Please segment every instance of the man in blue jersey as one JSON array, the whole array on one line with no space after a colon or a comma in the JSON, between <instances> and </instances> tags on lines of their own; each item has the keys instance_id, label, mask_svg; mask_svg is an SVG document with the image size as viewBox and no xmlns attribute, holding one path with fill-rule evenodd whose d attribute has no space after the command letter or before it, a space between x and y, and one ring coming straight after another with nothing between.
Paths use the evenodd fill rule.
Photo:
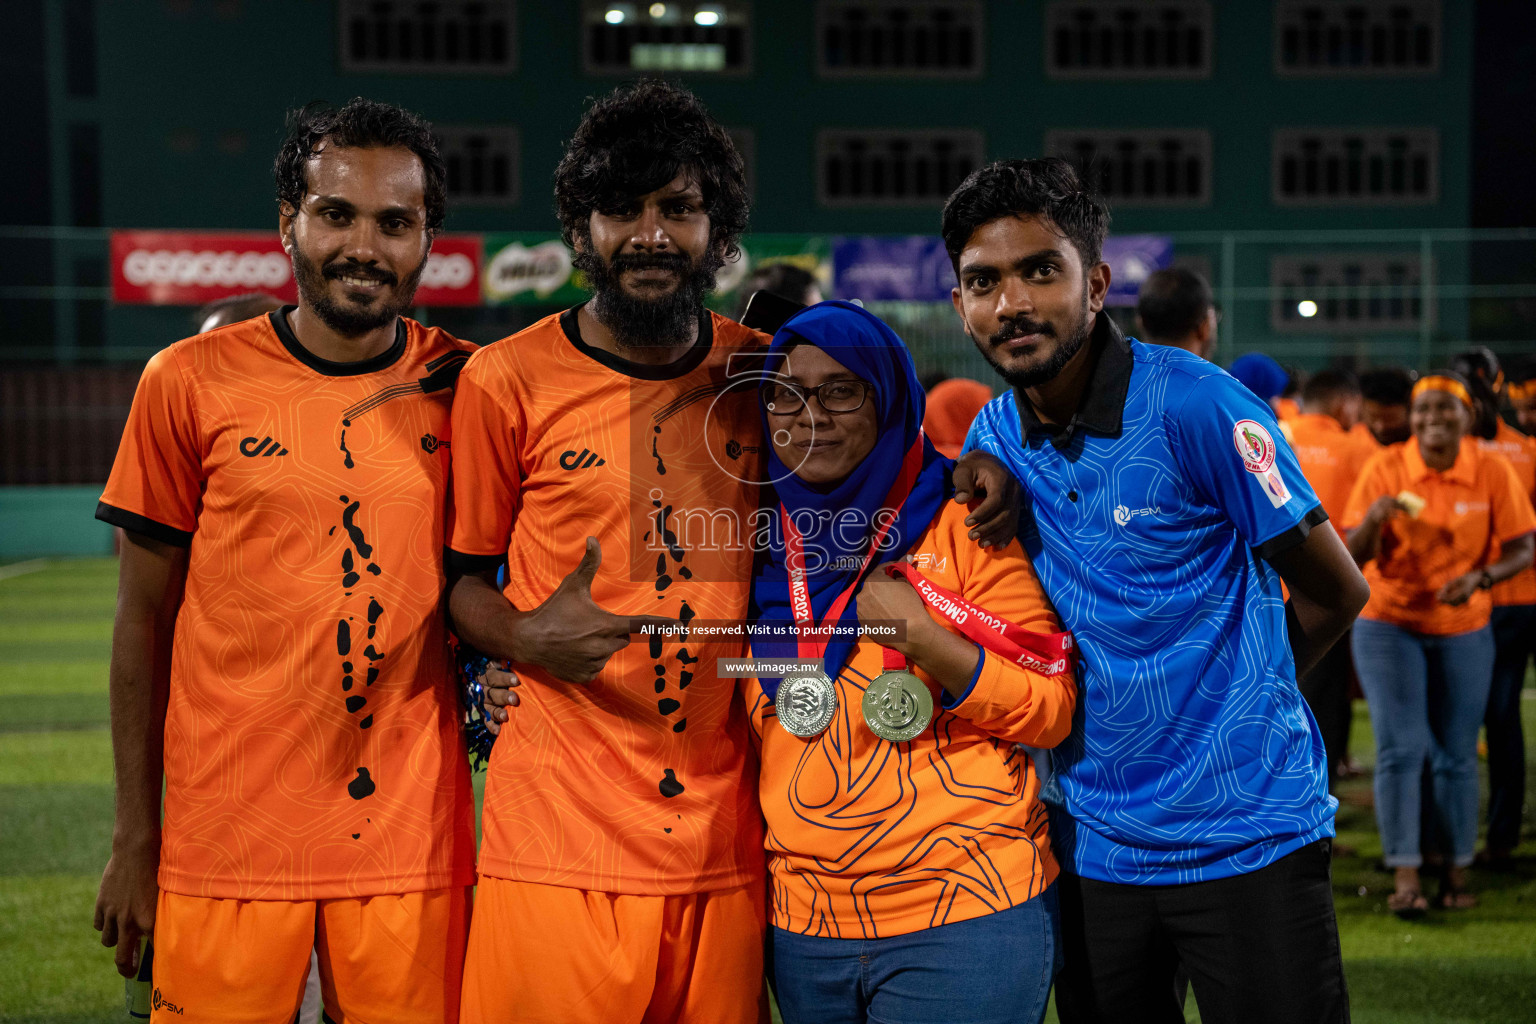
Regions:
<instances>
[{"instance_id":1,"label":"man in blue jersey","mask_svg":"<svg viewBox=\"0 0 1536 1024\"><path fill-rule=\"evenodd\" d=\"M1053 752L1053 834L1061 861L1064 964L1056 999L1062 1022L1182 1022L1173 979L1182 965L1206 1022L1346 1022L1348 1008L1330 886L1330 849L1336 801L1328 795L1323 744L1294 681L1332 646L1364 604L1369 590L1333 529L1298 467L1269 408L1219 368L1185 352L1126 339L1102 310L1111 270L1099 258L1109 213L1062 160L996 162L970 175L945 205L942 232L960 282L952 297L966 331L1013 390L983 408L965 444L1003 458L1026 485L1021 541L1081 652L1079 716L1070 738Z\"/></svg>"}]
</instances>

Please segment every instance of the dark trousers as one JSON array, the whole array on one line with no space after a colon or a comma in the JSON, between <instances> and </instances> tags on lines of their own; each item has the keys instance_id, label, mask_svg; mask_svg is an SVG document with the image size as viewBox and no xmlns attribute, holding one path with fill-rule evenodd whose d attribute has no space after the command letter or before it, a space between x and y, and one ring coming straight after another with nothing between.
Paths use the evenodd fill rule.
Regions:
<instances>
[{"instance_id":1,"label":"dark trousers","mask_svg":"<svg viewBox=\"0 0 1536 1024\"><path fill-rule=\"evenodd\" d=\"M1347 631L1307 675L1298 681L1298 686L1318 726L1326 752L1330 791L1347 754L1352 714L1351 710L1350 689L1354 674L1349 633Z\"/></svg>"},{"instance_id":2,"label":"dark trousers","mask_svg":"<svg viewBox=\"0 0 1536 1024\"><path fill-rule=\"evenodd\" d=\"M1100 882L1063 873L1059 879L1063 966L1056 985L1056 1002L1061 1024L1182 1024L1184 1017L1176 995L1175 976L1181 966L1189 978L1204 1024L1337 1024L1350 1019L1331 889L1331 840L1323 839L1306 846L1257 871L1224 879L1178 885L1145 886Z\"/></svg>"},{"instance_id":3,"label":"dark trousers","mask_svg":"<svg viewBox=\"0 0 1536 1024\"><path fill-rule=\"evenodd\" d=\"M1536 605L1510 605L1494 607L1492 621L1496 650L1492 684L1484 721L1488 751L1489 800L1486 845L1492 851L1511 851L1518 845L1525 788L1525 760L1520 700L1528 662L1536 652Z\"/></svg>"}]
</instances>

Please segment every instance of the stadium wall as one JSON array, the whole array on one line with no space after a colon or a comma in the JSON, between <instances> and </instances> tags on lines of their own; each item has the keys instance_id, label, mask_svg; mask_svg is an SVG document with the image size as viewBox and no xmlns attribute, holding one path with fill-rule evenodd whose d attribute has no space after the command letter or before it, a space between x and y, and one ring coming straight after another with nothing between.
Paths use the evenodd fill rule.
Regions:
<instances>
[{"instance_id":1,"label":"stadium wall","mask_svg":"<svg viewBox=\"0 0 1536 1024\"><path fill-rule=\"evenodd\" d=\"M0 487L0 564L31 558L111 555L115 549L115 530L110 526L94 519L96 504L101 492L100 484L83 486L26 486Z\"/></svg>"}]
</instances>

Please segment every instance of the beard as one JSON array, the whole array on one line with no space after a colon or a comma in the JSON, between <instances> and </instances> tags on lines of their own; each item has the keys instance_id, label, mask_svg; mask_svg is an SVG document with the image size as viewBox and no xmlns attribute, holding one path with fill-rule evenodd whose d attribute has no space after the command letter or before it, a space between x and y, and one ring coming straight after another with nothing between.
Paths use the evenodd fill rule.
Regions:
<instances>
[{"instance_id":1,"label":"beard","mask_svg":"<svg viewBox=\"0 0 1536 1024\"><path fill-rule=\"evenodd\" d=\"M294 277L299 293L326 326L343 337L355 338L391 324L411 306L427 261L425 257L402 284L395 274L385 269L344 261L337 261L321 266L309 259L296 243L291 256ZM390 291L365 305L342 304L332 298L328 283L343 276L354 276L379 281L391 287Z\"/></svg>"},{"instance_id":2,"label":"beard","mask_svg":"<svg viewBox=\"0 0 1536 1024\"><path fill-rule=\"evenodd\" d=\"M573 266L584 273L594 294L590 312L613 334L617 343L624 347L658 347L675 345L687 338L702 314L704 296L715 286L715 276L724 261L712 250L695 262L680 253L621 253L606 261L588 248L575 252ZM632 294L623 287L621 279L624 271L667 269L677 275L678 283L670 292L651 298Z\"/></svg>"},{"instance_id":3,"label":"beard","mask_svg":"<svg viewBox=\"0 0 1536 1024\"><path fill-rule=\"evenodd\" d=\"M1062 340L1055 324L1023 317L1002 320L998 331L988 338L986 344L978 346L983 356L1000 376L1014 389L1026 389L1038 386L1056 377L1070 360L1081 350L1091 333L1088 311L1088 295L1085 287L1079 315ZM1031 334L1059 338L1056 348L1044 359L1033 365L1018 367L1005 367L995 355L995 347L1011 339L1027 336Z\"/></svg>"}]
</instances>

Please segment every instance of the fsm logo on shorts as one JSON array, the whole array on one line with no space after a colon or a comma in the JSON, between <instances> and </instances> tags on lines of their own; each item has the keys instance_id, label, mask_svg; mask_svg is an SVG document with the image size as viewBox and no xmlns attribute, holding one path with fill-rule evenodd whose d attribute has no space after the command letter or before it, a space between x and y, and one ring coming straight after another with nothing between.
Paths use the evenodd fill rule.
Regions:
<instances>
[{"instance_id":1,"label":"fsm logo on shorts","mask_svg":"<svg viewBox=\"0 0 1536 1024\"><path fill-rule=\"evenodd\" d=\"M157 987L152 992L152 1006L154 1010L179 1015L184 1015L184 1007L174 1003L163 997L162 991Z\"/></svg>"}]
</instances>

